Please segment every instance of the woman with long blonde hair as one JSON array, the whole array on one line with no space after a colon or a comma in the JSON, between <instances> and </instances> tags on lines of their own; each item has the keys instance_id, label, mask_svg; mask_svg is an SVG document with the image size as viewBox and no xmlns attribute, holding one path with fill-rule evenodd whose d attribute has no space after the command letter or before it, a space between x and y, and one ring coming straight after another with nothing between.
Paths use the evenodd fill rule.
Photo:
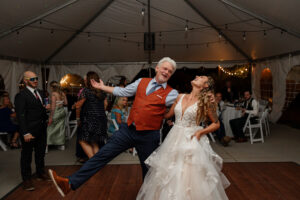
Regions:
<instances>
[{"instance_id":1,"label":"woman with long blonde hair","mask_svg":"<svg viewBox=\"0 0 300 200\"><path fill-rule=\"evenodd\" d=\"M216 111L216 104L214 100L213 81L212 77L202 76L197 76L191 83L193 91L189 94L180 94L168 113L164 114L166 118L171 118L175 113L175 123L161 146L154 151L147 159L145 163L150 167L143 184L137 196L137 200L156 200L160 199L169 200L178 199L201 200L228 200L224 188L230 184L225 176L221 173L222 163L222 159L212 150L208 139L205 135L219 128L219 123ZM212 122L208 127L201 127L207 120Z\"/></svg>"},{"instance_id":2,"label":"woman with long blonde hair","mask_svg":"<svg viewBox=\"0 0 300 200\"><path fill-rule=\"evenodd\" d=\"M60 84L56 81L52 81L50 84L51 95L50 104L50 113L47 130L47 145L57 145L60 150L64 150L65 148L65 123L66 113L64 109L64 105L67 105L67 99L65 95L61 89Z\"/></svg>"}]
</instances>

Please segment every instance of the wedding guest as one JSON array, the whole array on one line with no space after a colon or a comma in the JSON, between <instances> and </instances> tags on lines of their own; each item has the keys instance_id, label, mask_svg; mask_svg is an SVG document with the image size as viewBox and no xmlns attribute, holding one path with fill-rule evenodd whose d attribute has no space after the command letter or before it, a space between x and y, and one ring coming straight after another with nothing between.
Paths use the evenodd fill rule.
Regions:
<instances>
[{"instance_id":1,"label":"wedding guest","mask_svg":"<svg viewBox=\"0 0 300 200\"><path fill-rule=\"evenodd\" d=\"M63 150L65 149L65 126L66 110L65 112L64 107L68 104L66 96L62 91L60 85L57 81L52 81L50 84L51 95L50 108L50 114L48 122L47 133L47 145L54 145L58 146L58 149Z\"/></svg>"},{"instance_id":2,"label":"wedding guest","mask_svg":"<svg viewBox=\"0 0 300 200\"><path fill-rule=\"evenodd\" d=\"M13 148L17 148L19 147L18 140L19 136L18 127L17 125L13 123L12 118L16 118L16 114L13 109L12 106L11 102L7 93L6 95L0 96L0 132L6 132L10 134L11 134L12 138L10 144L11 147Z\"/></svg>"},{"instance_id":3,"label":"wedding guest","mask_svg":"<svg viewBox=\"0 0 300 200\"><path fill-rule=\"evenodd\" d=\"M119 127L121 124L122 123L126 123L126 117L123 111L124 108L126 107L128 99L127 97L116 97L114 105L111 111L111 119L114 119L118 125ZM112 124L111 123L108 129L108 130L110 133L114 133L115 131L115 126Z\"/></svg>"},{"instance_id":4,"label":"wedding guest","mask_svg":"<svg viewBox=\"0 0 300 200\"><path fill-rule=\"evenodd\" d=\"M26 86L23 90L18 93L15 98L15 107L18 121L19 125L22 144L21 159L21 173L23 181L23 189L30 191L35 189L31 178L32 178L31 164L32 158L32 152L34 149L35 155L36 173L38 180L49 180L49 178L45 172L45 161L44 161L46 146L47 136L46 132L47 126L47 118L48 118L43 100L42 92L37 89L38 85L38 77L35 73L30 71L25 71L23 80Z\"/></svg>"},{"instance_id":5,"label":"wedding guest","mask_svg":"<svg viewBox=\"0 0 300 200\"><path fill-rule=\"evenodd\" d=\"M238 99L238 94L236 90L232 85L232 82L229 80L228 79L225 83L225 88L223 88L222 93L222 94L224 101L231 103L234 103L235 100Z\"/></svg>"},{"instance_id":6,"label":"wedding guest","mask_svg":"<svg viewBox=\"0 0 300 200\"><path fill-rule=\"evenodd\" d=\"M217 106L217 115L220 122L220 128L215 131L214 133L217 137L219 142L224 146L228 146L228 145L231 140L231 138L230 137L225 135L225 128L223 122L222 116L222 112L223 112L225 108L224 101L222 99L222 94L219 92L218 91L215 95L215 99Z\"/></svg>"},{"instance_id":7,"label":"wedding guest","mask_svg":"<svg viewBox=\"0 0 300 200\"><path fill-rule=\"evenodd\" d=\"M91 84L91 80L99 80L99 77L97 73L91 71L87 73L86 80L87 78L86 84L87 82L86 88L81 91L82 98L80 101L83 103L80 112L80 119L78 123L80 127L80 133L78 134L79 142L87 156L90 158L94 156L104 144L107 138L107 120L105 112L105 108L107 104L106 96L103 92L98 89L93 88Z\"/></svg>"},{"instance_id":8,"label":"wedding guest","mask_svg":"<svg viewBox=\"0 0 300 200\"><path fill-rule=\"evenodd\" d=\"M257 118L258 113L259 109L259 106L258 101L251 97L251 92L248 90L244 92L244 98L245 100L242 108L240 108L242 112L242 117L230 120L230 125L236 142L246 142L247 140L243 131L243 128L246 122L248 115L251 114L254 116L250 118L251 121L255 121Z\"/></svg>"}]
</instances>

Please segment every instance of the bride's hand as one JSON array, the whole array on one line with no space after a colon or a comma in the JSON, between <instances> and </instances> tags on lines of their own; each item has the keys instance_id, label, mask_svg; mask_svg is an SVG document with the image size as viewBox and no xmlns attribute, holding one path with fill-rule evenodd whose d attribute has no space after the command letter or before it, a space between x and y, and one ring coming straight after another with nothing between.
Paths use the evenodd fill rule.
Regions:
<instances>
[{"instance_id":1,"label":"bride's hand","mask_svg":"<svg viewBox=\"0 0 300 200\"><path fill-rule=\"evenodd\" d=\"M191 139L193 139L193 137L197 137L195 138L199 141L201 136L201 132L199 131L197 132L193 135L192 134Z\"/></svg>"},{"instance_id":2,"label":"bride's hand","mask_svg":"<svg viewBox=\"0 0 300 200\"><path fill-rule=\"evenodd\" d=\"M91 82L90 80L92 86L97 89L102 89L102 88L104 85L103 81L100 79L99 78L99 83L93 79L91 79Z\"/></svg>"}]
</instances>

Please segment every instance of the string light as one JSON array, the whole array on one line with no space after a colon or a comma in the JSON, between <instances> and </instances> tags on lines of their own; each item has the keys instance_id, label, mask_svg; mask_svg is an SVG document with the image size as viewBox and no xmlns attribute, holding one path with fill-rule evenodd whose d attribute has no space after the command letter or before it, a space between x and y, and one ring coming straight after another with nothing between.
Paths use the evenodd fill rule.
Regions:
<instances>
[{"instance_id":1,"label":"string light","mask_svg":"<svg viewBox=\"0 0 300 200\"><path fill-rule=\"evenodd\" d=\"M188 22L190 21L186 20L185 31L188 31Z\"/></svg>"},{"instance_id":2,"label":"string light","mask_svg":"<svg viewBox=\"0 0 300 200\"><path fill-rule=\"evenodd\" d=\"M127 38L127 34L125 32L124 34L124 38L126 39Z\"/></svg>"},{"instance_id":3,"label":"string light","mask_svg":"<svg viewBox=\"0 0 300 200\"><path fill-rule=\"evenodd\" d=\"M144 18L145 12L145 8L142 8L141 14Z\"/></svg>"},{"instance_id":4,"label":"string light","mask_svg":"<svg viewBox=\"0 0 300 200\"><path fill-rule=\"evenodd\" d=\"M243 35L243 39L245 42L246 38L246 32L244 30Z\"/></svg>"},{"instance_id":5,"label":"string light","mask_svg":"<svg viewBox=\"0 0 300 200\"><path fill-rule=\"evenodd\" d=\"M227 75L231 76L235 76L241 78L246 78L248 75L248 71L249 65L236 65L230 68L226 68L226 69L219 65L218 67L221 71Z\"/></svg>"},{"instance_id":6,"label":"string light","mask_svg":"<svg viewBox=\"0 0 300 200\"><path fill-rule=\"evenodd\" d=\"M219 37L221 40L222 36L221 32L219 32L219 33Z\"/></svg>"}]
</instances>

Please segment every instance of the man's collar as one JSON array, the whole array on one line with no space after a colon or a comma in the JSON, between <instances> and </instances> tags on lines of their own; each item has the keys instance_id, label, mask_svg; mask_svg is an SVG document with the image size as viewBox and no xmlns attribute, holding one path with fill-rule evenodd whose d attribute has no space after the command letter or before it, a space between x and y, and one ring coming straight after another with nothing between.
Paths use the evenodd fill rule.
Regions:
<instances>
[{"instance_id":1,"label":"man's collar","mask_svg":"<svg viewBox=\"0 0 300 200\"><path fill-rule=\"evenodd\" d=\"M35 89L27 85L26 88L32 92L33 94Z\"/></svg>"},{"instance_id":2,"label":"man's collar","mask_svg":"<svg viewBox=\"0 0 300 200\"><path fill-rule=\"evenodd\" d=\"M159 85L163 85L162 86L165 90L167 86L167 82L163 83ZM157 83L156 78L155 80L155 76L151 81L153 83Z\"/></svg>"}]
</instances>

